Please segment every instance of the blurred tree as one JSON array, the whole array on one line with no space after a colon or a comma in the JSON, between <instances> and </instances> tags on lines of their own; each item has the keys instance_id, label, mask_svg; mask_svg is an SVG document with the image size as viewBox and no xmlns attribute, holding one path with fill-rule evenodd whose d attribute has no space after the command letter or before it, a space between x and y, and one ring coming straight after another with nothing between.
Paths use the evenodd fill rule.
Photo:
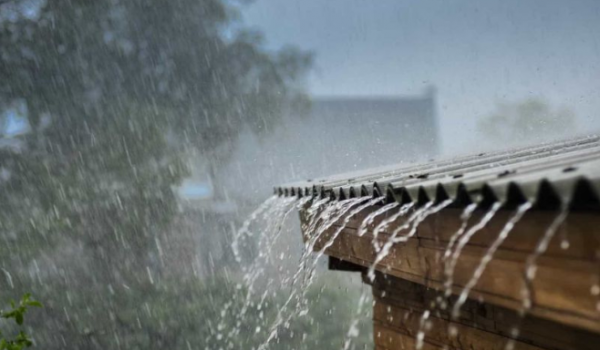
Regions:
<instances>
[{"instance_id":1,"label":"blurred tree","mask_svg":"<svg viewBox=\"0 0 600 350\"><path fill-rule=\"evenodd\" d=\"M31 132L21 136L23 146L0 148L1 164L8 178L0 184L10 199L2 205L3 224L10 233L25 229L51 241L51 231L87 233L86 244L100 247L96 250L104 259L108 251L119 246L129 249L128 254L136 254L135 248L149 241L147 233L165 227L176 208L172 188L187 172L180 155L191 146L205 155L233 138L246 127L260 133L267 131L287 110L305 100L296 83L310 63L310 57L292 48L271 55L262 48L259 35L242 31L234 35L227 31L233 23L235 11L220 0L136 1L118 1L94 2L78 0L66 1L40 1L39 7L17 1L7 2L28 13L3 18L0 30L1 57L0 74L4 83L0 88L0 95L4 101L24 101Z\"/></svg>"},{"instance_id":2,"label":"blurred tree","mask_svg":"<svg viewBox=\"0 0 600 350\"><path fill-rule=\"evenodd\" d=\"M121 0L98 1L76 0L15 0L0 2L0 115L11 105L24 106L14 118L26 118L28 132L15 135L5 133L0 143L0 206L0 265L14 277L1 283L17 293L24 289L35 290L42 300L48 300L47 317L39 320L45 329L43 348L64 348L76 333L97 335L72 348L120 348L118 328L124 326L116 316L117 312L132 312L142 317L144 291L150 290L161 271L159 234L169 228L177 211L177 199L173 190L188 173L185 156L190 149L207 156L234 139L246 128L258 133L268 133L289 110L306 106L306 97L302 92L302 77L311 62L311 56L292 47L273 53L265 50L259 34L243 29L232 4L223 0ZM81 328L81 319L91 320L88 326ZM115 294L126 295L125 299L113 299ZM137 293L124 294L127 289Z\"/></svg>"},{"instance_id":3,"label":"blurred tree","mask_svg":"<svg viewBox=\"0 0 600 350\"><path fill-rule=\"evenodd\" d=\"M287 297L286 293L270 293L253 298L248 306L247 316L238 330L235 315L243 309L245 290L231 281L219 277L202 281L167 278L164 283L151 285L144 289L130 289L99 299L87 297L94 289L83 287L84 292L71 295L56 295L53 307L47 304L45 308L52 308L51 315L60 320L63 304L84 305L95 313L74 312L70 322L57 332L48 332L52 326L36 324L36 341L40 344L59 349L60 338L65 339L71 349L96 349L103 345L107 348L138 349L172 349L176 350L199 349L256 349L267 337L278 310ZM276 350L300 350L341 348L350 325L353 320L356 307L353 296L322 285L315 285L310 289L308 297L312 300L308 314L280 327L277 339L271 343L269 349ZM363 349L372 342L369 332L362 332L353 342L354 349ZM216 334L226 334L235 329L240 332L237 337L227 338L227 345L214 338ZM369 315L362 315L364 319L363 329L371 325ZM222 308L229 303L232 312L222 316ZM224 329L216 329L221 321L224 325Z\"/></svg>"},{"instance_id":4,"label":"blurred tree","mask_svg":"<svg viewBox=\"0 0 600 350\"><path fill-rule=\"evenodd\" d=\"M547 140L558 137L567 135L575 130L575 117L572 111L564 108L555 110L542 100L538 99L528 99L523 101L510 104L506 103L498 105L496 111L490 115L480 120L478 124L479 129L489 142L505 144L511 142L525 143L534 141Z\"/></svg>"}]
</instances>

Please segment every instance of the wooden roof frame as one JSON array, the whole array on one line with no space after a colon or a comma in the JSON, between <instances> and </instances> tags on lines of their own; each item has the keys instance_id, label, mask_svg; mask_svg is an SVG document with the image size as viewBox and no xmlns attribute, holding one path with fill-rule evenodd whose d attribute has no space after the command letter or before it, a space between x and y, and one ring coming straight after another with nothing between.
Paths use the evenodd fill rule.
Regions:
<instances>
[{"instance_id":1,"label":"wooden roof frame","mask_svg":"<svg viewBox=\"0 0 600 350\"><path fill-rule=\"evenodd\" d=\"M389 167L278 187L274 191L281 196L311 197L317 199L330 197L332 202L367 196L382 199L382 203L364 210L350 218L343 216L328 226L315 242L314 251L322 251L332 259L330 268L366 272L373 264L378 252L373 243L375 239L382 246L394 231L406 222L408 215L395 220L375 237L374 230L380 223L398 212L402 204L412 203L414 211L425 205L436 205L448 200L452 203L440 211L427 217L416 228L414 236L393 245L390 254L375 266L379 274L406 281L442 293L446 279L444 255L454 234L465 224L467 230L479 222L493 203L499 203L503 206L488 223L470 239L456 260L451 290L453 295L461 293L492 243L522 203L533 203L533 208L524 214L495 253L481 277L469 293L469 300L527 315L545 322L566 327L563 345L538 345L540 349L575 349L583 347L569 341L578 331L589 335L589 343L600 346L600 177L600 137L585 137L579 139L510 151L468 157L413 166ZM529 285L525 277L527 261L557 217L568 209L568 214L544 253L536 259L537 273ZM366 228L363 236L357 230L366 218L384 205L399 202L397 207L378 216ZM532 297L532 307L524 310L523 291L527 284ZM469 203L479 207L466 223L461 218ZM311 225L305 211L300 214L303 229L319 227L322 222ZM303 231L305 241L315 236L315 232ZM376 283L367 279L376 292ZM307 208L315 200L306 202Z\"/></svg>"}]
</instances>

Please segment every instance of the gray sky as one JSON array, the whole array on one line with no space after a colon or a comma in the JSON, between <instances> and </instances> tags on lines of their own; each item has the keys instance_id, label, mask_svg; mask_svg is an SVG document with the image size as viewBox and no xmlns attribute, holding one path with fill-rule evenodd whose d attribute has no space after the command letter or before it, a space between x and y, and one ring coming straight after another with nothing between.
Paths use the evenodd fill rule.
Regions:
<instances>
[{"instance_id":1,"label":"gray sky","mask_svg":"<svg viewBox=\"0 0 600 350\"><path fill-rule=\"evenodd\" d=\"M504 0L500 1L476 0L258 0L243 11L246 23L263 31L270 47L276 48L286 44L293 44L315 52L317 68L309 81L309 90L316 95L375 95L420 94L428 84L434 84L439 90L439 111L443 142L447 153L467 152L477 138L474 132L477 118L489 113L497 102L520 100L529 97L541 97L557 107L565 106L577 112L579 132L600 128L600 97L600 0Z\"/></svg>"}]
</instances>

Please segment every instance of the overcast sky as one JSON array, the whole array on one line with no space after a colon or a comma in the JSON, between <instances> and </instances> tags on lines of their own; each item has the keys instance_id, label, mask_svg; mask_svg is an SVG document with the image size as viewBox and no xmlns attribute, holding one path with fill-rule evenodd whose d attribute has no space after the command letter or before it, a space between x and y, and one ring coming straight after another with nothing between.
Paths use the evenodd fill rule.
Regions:
<instances>
[{"instance_id":1,"label":"overcast sky","mask_svg":"<svg viewBox=\"0 0 600 350\"><path fill-rule=\"evenodd\" d=\"M439 111L444 145L452 152L461 152L472 143L477 118L489 113L497 102L520 100L529 97L541 97L557 107L564 106L573 109L578 117L580 132L600 127L600 38L600 0L505 0L499 1L481 0L258 0L244 9L245 23L264 31L269 47L276 48L286 44L293 44L316 53L316 70L309 80L309 90L316 95L379 95L420 94L428 84L436 85L439 93Z\"/></svg>"}]
</instances>

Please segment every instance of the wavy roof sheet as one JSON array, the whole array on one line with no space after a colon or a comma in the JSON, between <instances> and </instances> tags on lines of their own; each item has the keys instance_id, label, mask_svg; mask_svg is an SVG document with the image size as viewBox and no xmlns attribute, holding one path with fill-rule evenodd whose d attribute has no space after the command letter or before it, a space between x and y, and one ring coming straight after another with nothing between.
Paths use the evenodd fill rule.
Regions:
<instances>
[{"instance_id":1,"label":"wavy roof sheet","mask_svg":"<svg viewBox=\"0 0 600 350\"><path fill-rule=\"evenodd\" d=\"M398 201L402 203L415 202L422 204L430 201L439 202L452 198L455 206L463 206L473 203L488 205L499 201L508 206L514 206L529 201L539 208L551 209L565 205L569 206L573 209L583 209L587 210L600 208L600 136L588 136L582 138L534 146L507 151L481 154L409 166L399 165L343 174L320 179L288 184L275 188L276 193L283 196L330 196L336 199L342 199L360 196L387 196L388 201Z\"/></svg>"}]
</instances>

